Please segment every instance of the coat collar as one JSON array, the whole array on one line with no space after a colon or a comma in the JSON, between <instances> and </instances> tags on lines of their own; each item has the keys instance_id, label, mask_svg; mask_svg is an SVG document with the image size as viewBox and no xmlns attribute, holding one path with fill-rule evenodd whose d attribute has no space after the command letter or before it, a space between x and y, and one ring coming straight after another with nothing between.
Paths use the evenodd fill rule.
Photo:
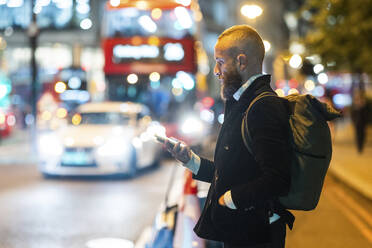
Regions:
<instances>
[{"instance_id":1,"label":"coat collar","mask_svg":"<svg viewBox=\"0 0 372 248\"><path fill-rule=\"evenodd\" d=\"M244 92L239 99L238 104L244 106L249 105L252 100L257 96L263 92L271 92L275 93L271 87L270 84L271 79L271 75L267 74L258 78L254 81L252 83L249 88L245 91Z\"/></svg>"},{"instance_id":2,"label":"coat collar","mask_svg":"<svg viewBox=\"0 0 372 248\"><path fill-rule=\"evenodd\" d=\"M265 91L270 92L274 92L270 86L271 75L267 74L265 74L260 77L256 78L245 90L241 95L239 99L239 101L237 101L233 98L230 99L225 102L225 117L230 114L231 110L237 106L239 109L242 108L244 112L247 107L252 100L261 93Z\"/></svg>"},{"instance_id":3,"label":"coat collar","mask_svg":"<svg viewBox=\"0 0 372 248\"><path fill-rule=\"evenodd\" d=\"M236 101L240 101L239 100L241 96L249 87L255 80L265 75L265 74L260 73L252 76L237 90L233 96Z\"/></svg>"}]
</instances>

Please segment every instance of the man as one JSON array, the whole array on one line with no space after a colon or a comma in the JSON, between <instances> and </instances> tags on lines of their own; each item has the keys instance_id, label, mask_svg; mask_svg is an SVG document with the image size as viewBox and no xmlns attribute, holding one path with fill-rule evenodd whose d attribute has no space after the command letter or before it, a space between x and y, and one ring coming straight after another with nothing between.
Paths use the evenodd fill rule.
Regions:
<instances>
[{"instance_id":1,"label":"man","mask_svg":"<svg viewBox=\"0 0 372 248\"><path fill-rule=\"evenodd\" d=\"M167 149L192 172L195 179L211 183L206 202L200 218L194 230L200 237L224 242L225 248L246 247L285 247L286 222L291 228L295 217L279 205L278 197L287 195L290 185L290 177L291 151L289 137L288 108L284 99L274 96L265 97L254 104L248 115L244 114L252 100L260 94L264 92L276 93L270 88L270 75L262 75L262 66L264 55L264 46L261 38L255 30L246 25L238 25L225 30L219 37L215 47L215 57L216 63L214 72L221 83L221 96L225 101L225 116L215 149L214 162L201 158L191 151L186 144L179 142L173 147L170 143L166 142ZM251 137L252 154L248 151L243 142L241 131L242 119L247 116L248 126Z\"/></svg>"},{"instance_id":2,"label":"man","mask_svg":"<svg viewBox=\"0 0 372 248\"><path fill-rule=\"evenodd\" d=\"M362 153L366 139L366 129L368 122L368 107L366 101L365 93L361 89L355 88L353 91L353 99L351 107L351 117L354 128L354 131L356 139L357 149L359 153Z\"/></svg>"}]
</instances>

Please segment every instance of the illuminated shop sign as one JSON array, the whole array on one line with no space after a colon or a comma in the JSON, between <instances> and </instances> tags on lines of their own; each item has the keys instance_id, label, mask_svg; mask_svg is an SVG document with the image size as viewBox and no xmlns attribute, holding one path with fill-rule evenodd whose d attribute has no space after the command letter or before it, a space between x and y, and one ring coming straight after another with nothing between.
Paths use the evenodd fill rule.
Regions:
<instances>
[{"instance_id":1,"label":"illuminated shop sign","mask_svg":"<svg viewBox=\"0 0 372 248\"><path fill-rule=\"evenodd\" d=\"M185 55L184 50L182 44L178 43L167 43L162 46L144 45L137 46L129 45L124 45L118 44L113 47L113 63L122 63L134 60L142 60L158 62L169 62L176 61L174 62L182 61Z\"/></svg>"},{"instance_id":2,"label":"illuminated shop sign","mask_svg":"<svg viewBox=\"0 0 372 248\"><path fill-rule=\"evenodd\" d=\"M120 59L135 59L137 60L145 58L155 58L159 56L159 49L157 46L145 45L138 46L126 45L116 45L113 49L113 53L115 58Z\"/></svg>"}]
</instances>

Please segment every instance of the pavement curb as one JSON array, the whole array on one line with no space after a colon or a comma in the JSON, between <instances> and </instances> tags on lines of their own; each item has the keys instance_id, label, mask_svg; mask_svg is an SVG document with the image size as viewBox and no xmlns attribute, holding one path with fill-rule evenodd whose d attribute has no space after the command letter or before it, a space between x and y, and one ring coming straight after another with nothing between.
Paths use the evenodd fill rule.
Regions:
<instances>
[{"instance_id":1,"label":"pavement curb","mask_svg":"<svg viewBox=\"0 0 372 248\"><path fill-rule=\"evenodd\" d=\"M372 190L371 183L365 182L367 181L360 180L358 176L351 175L352 171L343 169L342 167L338 167L337 169L332 168L332 165L329 170L330 174L336 178L341 181L349 187L358 192L366 198L370 200L372 200Z\"/></svg>"},{"instance_id":2,"label":"pavement curb","mask_svg":"<svg viewBox=\"0 0 372 248\"><path fill-rule=\"evenodd\" d=\"M372 200L372 126L367 126L366 138L363 153L359 153L356 148L355 142L354 129L350 121L339 123L337 130L337 135L334 136L332 158L329 170L330 174L336 179L340 181L351 189L357 192L366 199Z\"/></svg>"}]
</instances>

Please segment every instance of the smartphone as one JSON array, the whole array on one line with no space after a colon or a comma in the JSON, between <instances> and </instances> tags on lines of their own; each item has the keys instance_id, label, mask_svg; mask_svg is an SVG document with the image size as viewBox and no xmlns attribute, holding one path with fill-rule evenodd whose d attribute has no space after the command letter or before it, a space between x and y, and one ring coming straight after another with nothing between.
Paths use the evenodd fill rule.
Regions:
<instances>
[{"instance_id":1,"label":"smartphone","mask_svg":"<svg viewBox=\"0 0 372 248\"><path fill-rule=\"evenodd\" d=\"M154 135L157 141L164 144L166 140L172 145L172 149L177 143L178 141L179 143L179 141L173 138L169 138L165 136L161 136L156 134Z\"/></svg>"}]
</instances>

